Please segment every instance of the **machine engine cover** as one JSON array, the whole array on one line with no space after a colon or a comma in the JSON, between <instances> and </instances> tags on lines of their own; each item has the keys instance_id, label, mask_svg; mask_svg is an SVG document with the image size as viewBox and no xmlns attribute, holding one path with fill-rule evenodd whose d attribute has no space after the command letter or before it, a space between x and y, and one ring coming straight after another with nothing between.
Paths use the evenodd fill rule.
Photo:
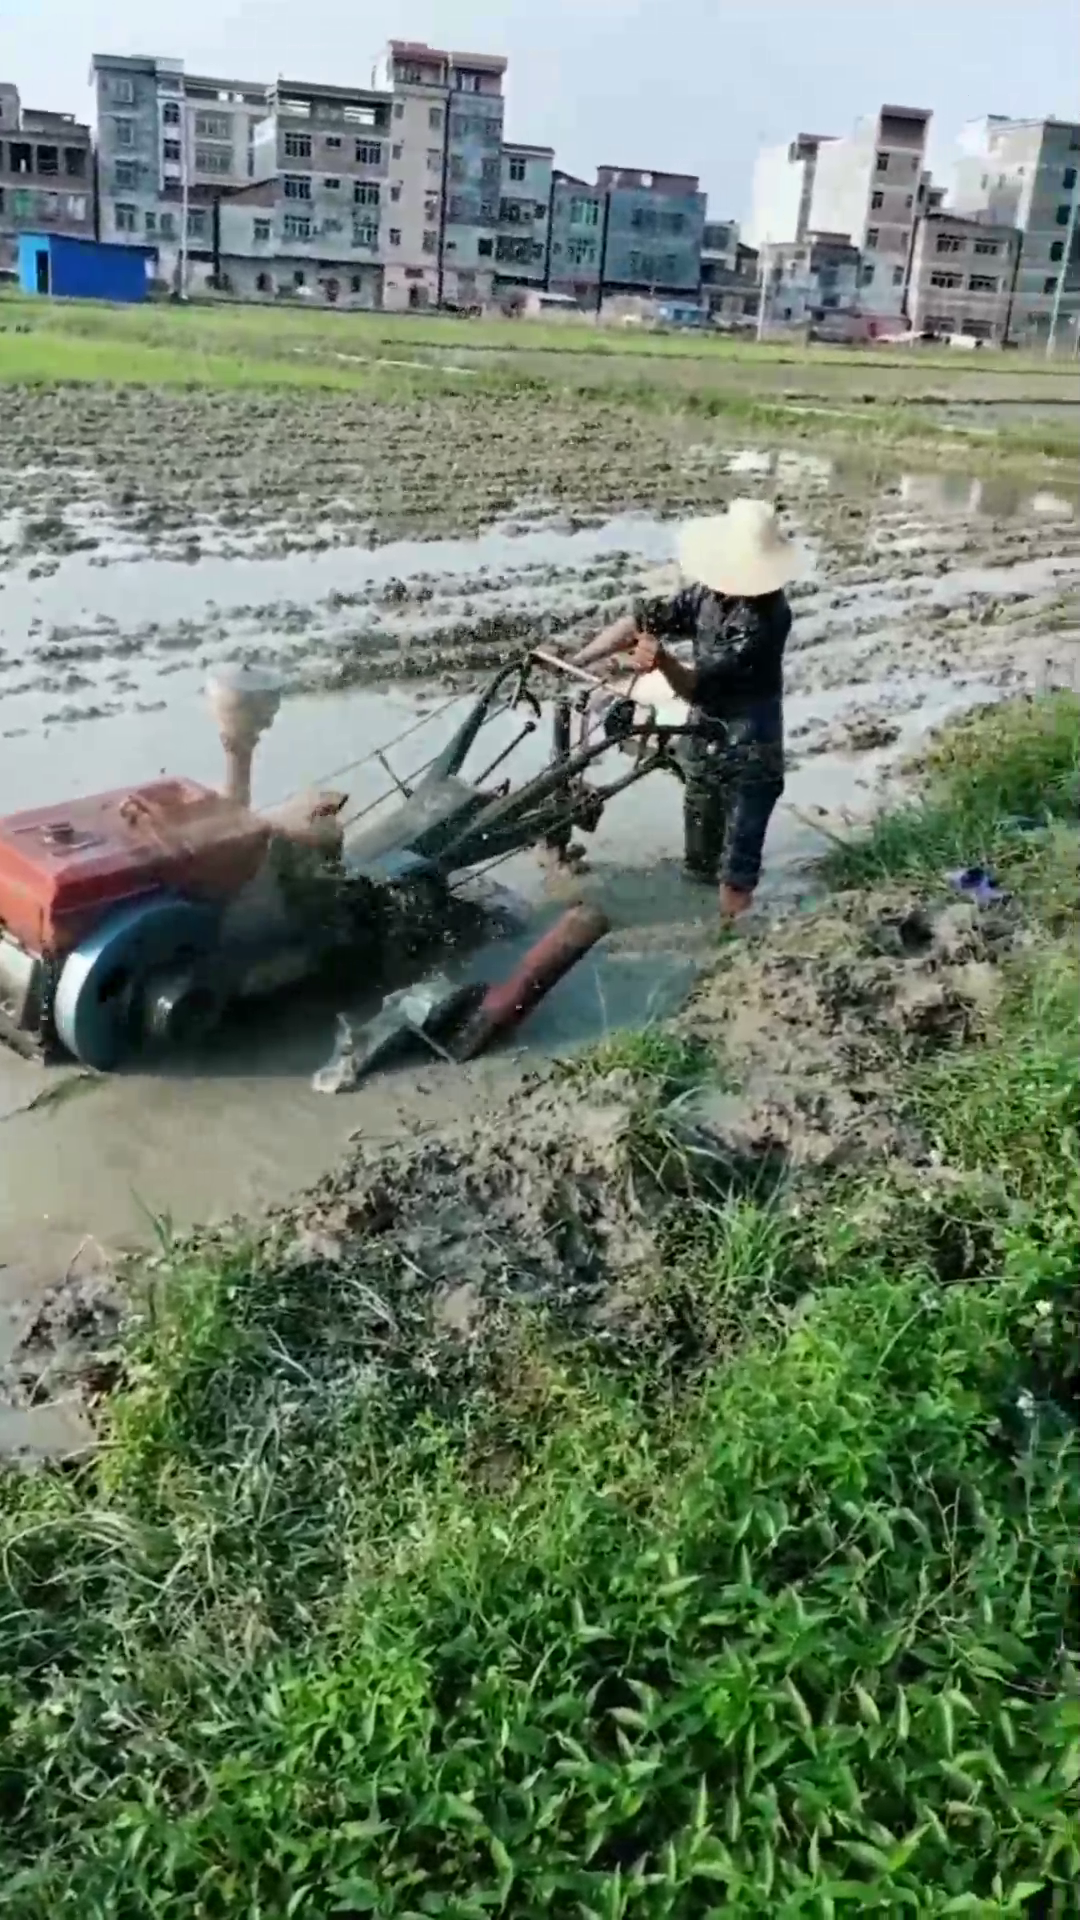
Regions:
<instances>
[{"instance_id":1,"label":"machine engine cover","mask_svg":"<svg viewBox=\"0 0 1080 1920\"><path fill-rule=\"evenodd\" d=\"M267 822L213 790L186 778L170 778L0 818L0 924L28 951L63 956L88 935L111 908L163 889L197 900L225 902L253 877L265 856L271 830Z\"/></svg>"}]
</instances>

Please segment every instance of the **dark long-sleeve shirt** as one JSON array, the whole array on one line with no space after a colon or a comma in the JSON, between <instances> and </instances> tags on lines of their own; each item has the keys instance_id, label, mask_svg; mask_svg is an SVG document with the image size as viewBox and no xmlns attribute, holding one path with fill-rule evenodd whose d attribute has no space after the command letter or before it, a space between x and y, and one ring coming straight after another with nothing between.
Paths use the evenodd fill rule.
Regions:
<instances>
[{"instance_id":1,"label":"dark long-sleeve shirt","mask_svg":"<svg viewBox=\"0 0 1080 1920\"><path fill-rule=\"evenodd\" d=\"M700 585L691 585L670 597L642 599L633 608L639 627L659 639L691 639L697 680L693 705L704 715L717 719L737 718L782 702L783 691L783 655L793 618L784 592L752 599L725 598Z\"/></svg>"}]
</instances>

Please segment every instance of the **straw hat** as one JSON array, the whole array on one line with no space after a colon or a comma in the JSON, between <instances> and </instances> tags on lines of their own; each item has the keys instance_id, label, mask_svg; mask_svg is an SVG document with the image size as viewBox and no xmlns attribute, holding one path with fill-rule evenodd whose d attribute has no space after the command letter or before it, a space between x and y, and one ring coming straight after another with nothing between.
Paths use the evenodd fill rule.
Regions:
<instances>
[{"instance_id":1,"label":"straw hat","mask_svg":"<svg viewBox=\"0 0 1080 1920\"><path fill-rule=\"evenodd\" d=\"M804 557L799 547L781 529L773 505L762 499L743 497L732 500L725 514L689 521L677 536L678 563L687 577L722 595L743 598L762 596L782 589L804 571Z\"/></svg>"}]
</instances>

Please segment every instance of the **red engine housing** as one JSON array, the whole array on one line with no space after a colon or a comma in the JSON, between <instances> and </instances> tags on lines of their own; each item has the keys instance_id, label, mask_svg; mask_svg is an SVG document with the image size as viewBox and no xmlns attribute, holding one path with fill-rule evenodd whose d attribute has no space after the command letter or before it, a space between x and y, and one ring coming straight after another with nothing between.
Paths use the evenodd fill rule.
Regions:
<instances>
[{"instance_id":1,"label":"red engine housing","mask_svg":"<svg viewBox=\"0 0 1080 1920\"><path fill-rule=\"evenodd\" d=\"M169 890L190 898L225 902L253 878L265 856L271 832L269 824L246 808L195 781L173 777L0 818L0 926L30 952L63 956L91 932L110 908L153 890Z\"/></svg>"}]
</instances>

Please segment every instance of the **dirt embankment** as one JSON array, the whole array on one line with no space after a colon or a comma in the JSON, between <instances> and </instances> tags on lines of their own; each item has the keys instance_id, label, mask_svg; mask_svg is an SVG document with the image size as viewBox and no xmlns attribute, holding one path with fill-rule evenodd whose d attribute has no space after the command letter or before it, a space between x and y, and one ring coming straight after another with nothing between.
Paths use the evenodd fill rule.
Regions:
<instances>
[{"instance_id":1,"label":"dirt embankment","mask_svg":"<svg viewBox=\"0 0 1080 1920\"><path fill-rule=\"evenodd\" d=\"M976 1037L997 995L997 964L1025 936L1009 901L981 908L959 898L928 907L894 892L841 895L809 917L797 912L731 947L669 1032L674 1054L706 1065L677 1095L627 1068L549 1074L524 1086L496 1113L376 1151L360 1149L297 1204L274 1212L265 1223L197 1238L186 1247L186 1258L258 1239L249 1270L254 1314L262 1289L279 1301L284 1287L302 1319L303 1297L317 1288L321 1311L304 1335L304 1367L330 1380L359 1367L434 1367L463 1348L487 1347L514 1305L542 1306L607 1339L640 1338L662 1307L665 1243L675 1207L783 1186L784 1205L798 1207L801 1177L888 1161L917 1188L947 1186L949 1177L896 1093L903 1067ZM116 1376L110 1355L121 1312L120 1288L89 1261L44 1299L14 1356L6 1387L22 1406L75 1381L93 1396Z\"/></svg>"}]
</instances>

